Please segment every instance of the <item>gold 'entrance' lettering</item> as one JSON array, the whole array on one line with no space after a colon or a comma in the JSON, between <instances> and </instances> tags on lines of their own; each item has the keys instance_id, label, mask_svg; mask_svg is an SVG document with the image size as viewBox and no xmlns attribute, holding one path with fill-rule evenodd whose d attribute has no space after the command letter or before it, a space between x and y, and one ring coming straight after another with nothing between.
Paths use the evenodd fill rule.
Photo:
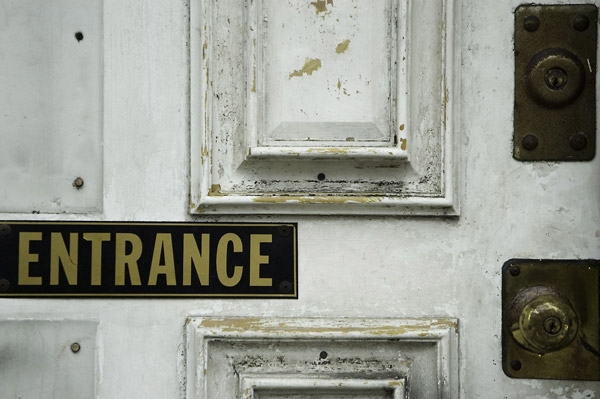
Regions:
<instances>
[{"instance_id":1,"label":"gold 'entrance' lettering","mask_svg":"<svg viewBox=\"0 0 600 399\"><path fill-rule=\"evenodd\" d=\"M234 266L234 271L233 276L230 277L227 273L227 267L228 245L231 241L233 245L233 252L237 253L242 252L242 242L239 236L233 233L224 234L219 241L217 248L216 261L217 275L220 282L227 287L232 287L238 284L242 278L243 266Z\"/></svg>"},{"instance_id":2,"label":"gold 'entrance' lettering","mask_svg":"<svg viewBox=\"0 0 600 399\"><path fill-rule=\"evenodd\" d=\"M171 234L165 233L158 233L156 236L154 250L152 258L150 272L148 281L148 285L152 286L157 284L157 280L158 274L164 274L166 277L167 285L176 285L175 265L174 261L173 248ZM160 261L163 252L164 256L165 264L161 266Z\"/></svg>"},{"instance_id":3,"label":"gold 'entrance' lettering","mask_svg":"<svg viewBox=\"0 0 600 399\"><path fill-rule=\"evenodd\" d=\"M62 234L58 232L51 232L50 259L50 285L59 285L59 266L61 263L69 285L77 285L78 265L78 233L69 233L70 241L69 250L67 250Z\"/></svg>"},{"instance_id":4,"label":"gold 'entrance' lettering","mask_svg":"<svg viewBox=\"0 0 600 399\"><path fill-rule=\"evenodd\" d=\"M260 268L261 264L269 264L269 255L261 255L260 250L261 243L272 243L272 235L264 234L251 234L250 247L250 286L272 286L272 278L260 278Z\"/></svg>"},{"instance_id":5,"label":"gold 'entrance' lettering","mask_svg":"<svg viewBox=\"0 0 600 399\"><path fill-rule=\"evenodd\" d=\"M128 233L117 233L115 239L115 285L125 285L125 266L127 265L131 282L131 285L141 285L141 281L138 266L138 261L142 253L142 241L136 234ZM132 246L131 252L127 255L126 251L126 243L129 242Z\"/></svg>"},{"instance_id":6,"label":"gold 'entrance' lettering","mask_svg":"<svg viewBox=\"0 0 600 399\"><path fill-rule=\"evenodd\" d=\"M183 285L187 286L191 285L191 267L193 263L201 285L205 286L209 285L209 263L210 249L209 244L210 234L202 234L201 243L202 252L200 252L193 234L187 233L183 235Z\"/></svg>"},{"instance_id":7,"label":"gold 'entrance' lettering","mask_svg":"<svg viewBox=\"0 0 600 399\"><path fill-rule=\"evenodd\" d=\"M19 235L18 268L18 285L42 285L42 277L36 276L30 276L29 264L33 262L38 262L40 256L36 253L30 253L30 241L38 241L42 240L42 232L20 232Z\"/></svg>"},{"instance_id":8,"label":"gold 'entrance' lettering","mask_svg":"<svg viewBox=\"0 0 600 399\"><path fill-rule=\"evenodd\" d=\"M83 236L84 239L91 242L91 285L97 286L101 284L101 276L102 254L102 243L110 240L110 233L84 233Z\"/></svg>"}]
</instances>

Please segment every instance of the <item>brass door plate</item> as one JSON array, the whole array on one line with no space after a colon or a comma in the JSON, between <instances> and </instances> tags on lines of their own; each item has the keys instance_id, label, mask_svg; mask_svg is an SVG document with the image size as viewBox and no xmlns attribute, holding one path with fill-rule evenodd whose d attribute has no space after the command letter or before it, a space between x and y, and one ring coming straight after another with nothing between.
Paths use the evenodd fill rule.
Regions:
<instances>
[{"instance_id":1,"label":"brass door plate","mask_svg":"<svg viewBox=\"0 0 600 399\"><path fill-rule=\"evenodd\" d=\"M504 264L502 274L502 357L503 369L506 375L513 378L558 379L577 380L600 380L600 260L546 260L512 259Z\"/></svg>"},{"instance_id":2,"label":"brass door plate","mask_svg":"<svg viewBox=\"0 0 600 399\"><path fill-rule=\"evenodd\" d=\"M596 80L598 8L592 4L582 5L522 5L515 10L515 88L514 111L514 158L523 161L586 161L594 158L596 143Z\"/></svg>"}]
</instances>

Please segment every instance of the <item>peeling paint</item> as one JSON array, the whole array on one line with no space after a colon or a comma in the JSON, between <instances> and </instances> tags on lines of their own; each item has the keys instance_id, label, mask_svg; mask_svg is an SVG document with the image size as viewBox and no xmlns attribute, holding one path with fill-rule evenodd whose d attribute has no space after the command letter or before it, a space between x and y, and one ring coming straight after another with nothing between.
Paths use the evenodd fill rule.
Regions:
<instances>
[{"instance_id":1,"label":"peeling paint","mask_svg":"<svg viewBox=\"0 0 600 399\"><path fill-rule=\"evenodd\" d=\"M407 148L407 139L405 138L401 138L400 140L401 144L401 148L402 150L406 150Z\"/></svg>"},{"instance_id":2,"label":"peeling paint","mask_svg":"<svg viewBox=\"0 0 600 399\"><path fill-rule=\"evenodd\" d=\"M350 42L350 41L351 40L347 39L337 45L335 52L339 54L343 53L348 49Z\"/></svg>"},{"instance_id":3,"label":"peeling paint","mask_svg":"<svg viewBox=\"0 0 600 399\"><path fill-rule=\"evenodd\" d=\"M284 333L296 332L297 333L329 333L336 332L344 334L360 333L364 333L377 336L397 336L426 329L449 328L458 331L458 326L455 321L443 319L423 320L423 323L397 326L393 325L364 325L344 326L343 324L327 326L312 326L300 325L293 323L286 323L280 322L276 324L271 323L271 321L257 318L233 318L229 319L203 319L199 324L200 327L211 329L216 329L227 332L246 332L250 331L275 333L279 332ZM423 333L427 336L433 336L436 334L432 331L431 333Z\"/></svg>"},{"instance_id":4,"label":"peeling paint","mask_svg":"<svg viewBox=\"0 0 600 399\"><path fill-rule=\"evenodd\" d=\"M296 77L302 77L305 73L308 75L312 75L313 72L316 71L321 68L321 60L317 58L313 59L307 57L304 66L299 70L295 70L294 72L290 73L289 78Z\"/></svg>"},{"instance_id":5,"label":"peeling paint","mask_svg":"<svg viewBox=\"0 0 600 399\"><path fill-rule=\"evenodd\" d=\"M333 6L333 0L319 0L309 3L314 6L316 9L316 13L319 14L319 13L328 11L327 5L329 5Z\"/></svg>"},{"instance_id":6,"label":"peeling paint","mask_svg":"<svg viewBox=\"0 0 600 399\"><path fill-rule=\"evenodd\" d=\"M261 196L253 199L254 202L263 203L279 203L294 202L306 204L313 204L317 203L322 204L332 204L355 203L372 203L381 201L381 197L354 197L332 196L314 196L309 197L291 196Z\"/></svg>"},{"instance_id":7,"label":"peeling paint","mask_svg":"<svg viewBox=\"0 0 600 399\"><path fill-rule=\"evenodd\" d=\"M212 184L209 190L208 196L222 196L225 195L221 193L221 188L220 184Z\"/></svg>"}]
</instances>

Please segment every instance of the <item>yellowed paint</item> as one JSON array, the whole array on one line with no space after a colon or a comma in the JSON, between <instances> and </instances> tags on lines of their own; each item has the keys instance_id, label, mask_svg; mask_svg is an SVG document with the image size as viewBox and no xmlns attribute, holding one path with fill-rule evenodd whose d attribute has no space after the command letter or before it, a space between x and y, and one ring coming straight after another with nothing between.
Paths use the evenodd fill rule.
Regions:
<instances>
[{"instance_id":1,"label":"yellowed paint","mask_svg":"<svg viewBox=\"0 0 600 399\"><path fill-rule=\"evenodd\" d=\"M256 68L254 68L253 73L253 85L251 91L251 92L255 93L256 91Z\"/></svg>"},{"instance_id":2,"label":"yellowed paint","mask_svg":"<svg viewBox=\"0 0 600 399\"><path fill-rule=\"evenodd\" d=\"M347 39L337 45L335 52L339 54L343 53L348 49L350 42L350 41L351 40Z\"/></svg>"},{"instance_id":3,"label":"yellowed paint","mask_svg":"<svg viewBox=\"0 0 600 399\"><path fill-rule=\"evenodd\" d=\"M372 203L381 201L381 197L356 197L334 196L313 196L309 197L291 196L287 196L263 196L254 198L253 201L260 203L276 203L295 202L305 204L333 204L356 203Z\"/></svg>"},{"instance_id":4,"label":"yellowed paint","mask_svg":"<svg viewBox=\"0 0 600 399\"><path fill-rule=\"evenodd\" d=\"M307 57L304 66L300 69L293 72L289 74L289 78L296 77L301 77L304 75L302 74L312 75L313 72L321 68L321 60L317 58L313 59Z\"/></svg>"},{"instance_id":5,"label":"yellowed paint","mask_svg":"<svg viewBox=\"0 0 600 399\"><path fill-rule=\"evenodd\" d=\"M206 57L207 43L205 42L203 46L203 50L202 55L203 61Z\"/></svg>"},{"instance_id":6,"label":"yellowed paint","mask_svg":"<svg viewBox=\"0 0 600 399\"><path fill-rule=\"evenodd\" d=\"M333 0L319 0L309 3L314 6L316 9L316 13L319 14L319 13L328 11L327 5L329 5L333 6Z\"/></svg>"},{"instance_id":7,"label":"yellowed paint","mask_svg":"<svg viewBox=\"0 0 600 399\"><path fill-rule=\"evenodd\" d=\"M338 79L337 88L340 89L341 87L341 83L340 79Z\"/></svg>"},{"instance_id":8,"label":"yellowed paint","mask_svg":"<svg viewBox=\"0 0 600 399\"><path fill-rule=\"evenodd\" d=\"M389 387L395 387L402 386L404 385L402 381L390 381L388 384Z\"/></svg>"},{"instance_id":9,"label":"yellowed paint","mask_svg":"<svg viewBox=\"0 0 600 399\"><path fill-rule=\"evenodd\" d=\"M407 148L407 139L405 138L401 138L400 140L401 144L401 148L402 150L406 150Z\"/></svg>"},{"instance_id":10,"label":"yellowed paint","mask_svg":"<svg viewBox=\"0 0 600 399\"><path fill-rule=\"evenodd\" d=\"M294 323L288 323L280 322L274 325L273 321L256 318L232 318L228 319L203 319L198 326L210 329L216 329L227 332L246 332L250 331L276 334L279 333L331 333L352 334L359 333L377 336L399 336L424 330L433 329L454 329L457 333L458 329L457 323L451 320L422 320L422 323L418 323L410 325L402 325L398 326L394 325L365 325L343 326L336 325L328 326L310 326ZM427 335L433 335L433 330L432 333Z\"/></svg>"}]
</instances>

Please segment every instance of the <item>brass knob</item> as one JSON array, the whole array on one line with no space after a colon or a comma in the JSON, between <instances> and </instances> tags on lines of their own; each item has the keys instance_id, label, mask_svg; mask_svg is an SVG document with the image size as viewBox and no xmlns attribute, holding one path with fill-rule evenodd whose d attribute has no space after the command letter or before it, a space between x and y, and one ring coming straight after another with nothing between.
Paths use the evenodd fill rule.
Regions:
<instances>
[{"instance_id":1,"label":"brass knob","mask_svg":"<svg viewBox=\"0 0 600 399\"><path fill-rule=\"evenodd\" d=\"M576 100L583 90L585 82L585 71L583 65L575 55L569 51L562 49L547 49L535 55L527 66L526 85L527 94L537 102L542 105L549 108L557 108L565 106Z\"/></svg>"},{"instance_id":2,"label":"brass knob","mask_svg":"<svg viewBox=\"0 0 600 399\"><path fill-rule=\"evenodd\" d=\"M511 333L514 339L523 347L533 352L541 354L559 350L569 345L576 336L579 326L578 317L569 300L553 289L545 287L533 287L520 292L512 303L508 314Z\"/></svg>"}]
</instances>

